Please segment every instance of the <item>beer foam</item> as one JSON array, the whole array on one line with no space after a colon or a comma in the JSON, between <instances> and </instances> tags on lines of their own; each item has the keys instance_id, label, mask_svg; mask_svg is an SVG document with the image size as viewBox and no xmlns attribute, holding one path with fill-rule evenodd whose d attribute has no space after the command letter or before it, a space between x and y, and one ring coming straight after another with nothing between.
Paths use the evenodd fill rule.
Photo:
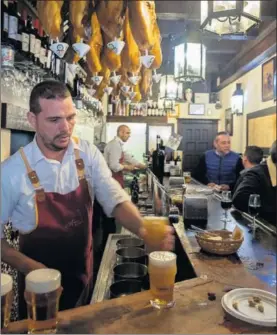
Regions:
<instances>
[{"instance_id":1,"label":"beer foam","mask_svg":"<svg viewBox=\"0 0 277 335\"><path fill-rule=\"evenodd\" d=\"M12 290L13 284L13 280L11 276L7 274L1 273L1 296L3 296L5 295Z\"/></svg>"},{"instance_id":2,"label":"beer foam","mask_svg":"<svg viewBox=\"0 0 277 335\"><path fill-rule=\"evenodd\" d=\"M168 251L156 251L149 254L149 262L155 266L159 267L163 267L174 266L176 263L176 254L173 253Z\"/></svg>"},{"instance_id":3,"label":"beer foam","mask_svg":"<svg viewBox=\"0 0 277 335\"><path fill-rule=\"evenodd\" d=\"M48 293L54 291L60 287L61 285L61 274L58 270L52 269L39 269L37 270L32 271L26 276L25 281L26 287L26 291L40 294L44 293Z\"/></svg>"}]
</instances>

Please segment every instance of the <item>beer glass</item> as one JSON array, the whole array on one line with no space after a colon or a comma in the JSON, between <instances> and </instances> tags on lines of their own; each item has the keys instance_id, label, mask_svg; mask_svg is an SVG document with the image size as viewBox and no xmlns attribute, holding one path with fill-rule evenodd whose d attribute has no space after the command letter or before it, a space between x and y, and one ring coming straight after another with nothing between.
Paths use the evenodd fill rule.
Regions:
<instances>
[{"instance_id":1,"label":"beer glass","mask_svg":"<svg viewBox=\"0 0 277 335\"><path fill-rule=\"evenodd\" d=\"M61 283L61 276L60 272L54 269L40 269L30 272L25 279L25 291L24 296L27 304L28 320L28 334L52 334L57 332L57 317L59 306L59 300L62 292Z\"/></svg>"},{"instance_id":2,"label":"beer glass","mask_svg":"<svg viewBox=\"0 0 277 335\"><path fill-rule=\"evenodd\" d=\"M166 251L156 251L149 254L149 264L148 269L150 281L150 292L152 296L150 302L153 307L160 309L173 307L175 303L173 296L175 277L177 272L176 259L176 254Z\"/></svg>"},{"instance_id":3,"label":"beer glass","mask_svg":"<svg viewBox=\"0 0 277 335\"><path fill-rule=\"evenodd\" d=\"M159 247L163 239L165 238L166 234L166 228L169 223L169 221L167 217L146 216L143 219L143 227L146 229L147 235L144 240L148 246L155 248Z\"/></svg>"},{"instance_id":4,"label":"beer glass","mask_svg":"<svg viewBox=\"0 0 277 335\"><path fill-rule=\"evenodd\" d=\"M7 274L1 273L1 329L3 329L7 327L9 323L10 319L12 303L13 299L13 280L11 276Z\"/></svg>"},{"instance_id":5,"label":"beer glass","mask_svg":"<svg viewBox=\"0 0 277 335\"><path fill-rule=\"evenodd\" d=\"M184 183L187 184L189 184L191 181L191 172L184 172L183 175L184 179Z\"/></svg>"}]
</instances>

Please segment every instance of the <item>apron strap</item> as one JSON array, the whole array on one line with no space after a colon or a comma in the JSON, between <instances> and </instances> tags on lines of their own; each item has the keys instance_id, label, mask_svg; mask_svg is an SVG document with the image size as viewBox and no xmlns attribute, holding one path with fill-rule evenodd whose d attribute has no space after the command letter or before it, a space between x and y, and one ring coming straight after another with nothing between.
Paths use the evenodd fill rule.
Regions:
<instances>
[{"instance_id":1,"label":"apron strap","mask_svg":"<svg viewBox=\"0 0 277 335\"><path fill-rule=\"evenodd\" d=\"M75 162L77 170L77 172L79 180L85 179L85 168L83 159L80 158L80 153L78 149L74 149L75 158ZM79 143L79 139L77 137L73 137L73 141L77 144Z\"/></svg>"},{"instance_id":2,"label":"apron strap","mask_svg":"<svg viewBox=\"0 0 277 335\"><path fill-rule=\"evenodd\" d=\"M32 169L28 161L24 151L22 147L19 150L19 151L24 163L27 170L27 174L29 179L35 190L36 195L36 199L40 202L44 201L45 199L45 194L44 190L41 186L36 171L32 170Z\"/></svg>"},{"instance_id":3,"label":"apron strap","mask_svg":"<svg viewBox=\"0 0 277 335\"><path fill-rule=\"evenodd\" d=\"M19 150L24 163L27 170L28 176L28 177L30 181L34 187L35 188L40 188L41 186L36 172L33 170L32 169L28 161L24 151L22 147Z\"/></svg>"}]
</instances>

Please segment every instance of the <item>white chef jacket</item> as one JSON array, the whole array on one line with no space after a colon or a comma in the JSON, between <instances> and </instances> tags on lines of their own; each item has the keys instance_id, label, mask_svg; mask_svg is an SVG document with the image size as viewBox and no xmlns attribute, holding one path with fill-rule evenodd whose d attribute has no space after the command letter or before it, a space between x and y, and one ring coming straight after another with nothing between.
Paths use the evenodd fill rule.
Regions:
<instances>
[{"instance_id":1,"label":"white chef jacket","mask_svg":"<svg viewBox=\"0 0 277 335\"><path fill-rule=\"evenodd\" d=\"M110 171L100 151L93 145L81 139L77 145L72 139L61 163L55 160L48 159L43 155L38 146L35 137L33 141L24 147L24 151L31 168L37 172L40 183L46 192L56 192L62 194L66 194L75 190L79 185L79 183L75 161L74 149L78 149L85 166L85 176L88 182L90 192L93 203L95 195L103 208L107 216L111 216L116 205L129 200L128 196L117 182L113 179ZM13 229L22 233L27 233L32 231L35 227L35 209L34 205L35 193L34 188L27 175L27 171L20 153L18 151L1 164L1 238L4 224L11 220Z\"/></svg>"},{"instance_id":2,"label":"white chef jacket","mask_svg":"<svg viewBox=\"0 0 277 335\"><path fill-rule=\"evenodd\" d=\"M130 164L135 165L139 164L139 163L131 154L124 150L124 143L120 138L116 136L114 139L107 144L104 150L104 156L107 163L112 172L118 172L122 170L123 170L123 165L119 163L120 160L123 152L124 155L124 162L126 162Z\"/></svg>"}]
</instances>

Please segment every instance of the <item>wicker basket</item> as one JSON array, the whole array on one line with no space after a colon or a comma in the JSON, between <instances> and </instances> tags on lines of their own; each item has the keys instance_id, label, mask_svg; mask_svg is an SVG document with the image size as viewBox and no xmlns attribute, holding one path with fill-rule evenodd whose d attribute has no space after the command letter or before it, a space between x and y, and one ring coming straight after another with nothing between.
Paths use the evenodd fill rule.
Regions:
<instances>
[{"instance_id":1,"label":"wicker basket","mask_svg":"<svg viewBox=\"0 0 277 335\"><path fill-rule=\"evenodd\" d=\"M222 241L216 241L208 238L212 236L209 236L205 233L200 232L195 235L196 239L198 243L203 250L213 254L222 255L229 255L235 253L240 247L244 239L242 236L242 238L237 240L234 240L230 237L232 236L232 232L224 230L216 230L208 232L216 233L218 236L222 237Z\"/></svg>"}]
</instances>

